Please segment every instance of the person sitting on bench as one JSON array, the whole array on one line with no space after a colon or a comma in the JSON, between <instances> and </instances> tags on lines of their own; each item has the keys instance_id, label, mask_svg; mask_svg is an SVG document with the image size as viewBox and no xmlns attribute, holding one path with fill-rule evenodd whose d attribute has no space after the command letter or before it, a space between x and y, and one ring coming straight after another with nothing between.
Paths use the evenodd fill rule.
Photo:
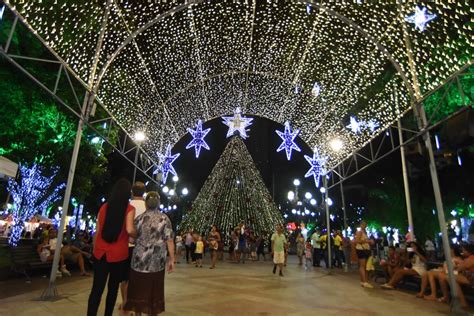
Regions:
<instances>
[{"instance_id":1,"label":"person sitting on bench","mask_svg":"<svg viewBox=\"0 0 474 316\"><path fill-rule=\"evenodd\" d=\"M52 254L51 249L49 242L49 237L45 235L40 242L37 247L37 251L40 257L41 262L45 263L46 262L52 262L54 258L54 254ZM64 256L60 254L60 268L57 272L57 276L62 276L63 274L69 276L71 276L70 272L67 269L64 260Z\"/></svg>"},{"instance_id":2,"label":"person sitting on bench","mask_svg":"<svg viewBox=\"0 0 474 316\"><path fill-rule=\"evenodd\" d=\"M389 282L381 286L383 290L384 289L393 289L397 286L399 282L407 276L417 276L421 277L426 271L425 263L426 259L425 254L422 248L415 242L411 242L410 246L407 249L409 262L405 266L404 268L397 271L392 277Z\"/></svg>"},{"instance_id":3,"label":"person sitting on bench","mask_svg":"<svg viewBox=\"0 0 474 316\"><path fill-rule=\"evenodd\" d=\"M85 264L84 257L88 255L88 253L82 251L76 247L67 245L62 245L61 250L61 254L64 258L65 261L75 264L79 266L81 276L90 276L90 274L86 272L85 268ZM53 254L56 248L57 242L57 231L53 228L51 228L48 234L49 238L50 249Z\"/></svg>"}]
</instances>

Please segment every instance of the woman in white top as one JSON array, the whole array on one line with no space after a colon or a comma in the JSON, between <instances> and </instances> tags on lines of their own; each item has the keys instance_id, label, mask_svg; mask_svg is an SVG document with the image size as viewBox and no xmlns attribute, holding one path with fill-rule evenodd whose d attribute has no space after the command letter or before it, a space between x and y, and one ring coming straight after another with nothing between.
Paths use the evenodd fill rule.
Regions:
<instances>
[{"instance_id":1,"label":"woman in white top","mask_svg":"<svg viewBox=\"0 0 474 316\"><path fill-rule=\"evenodd\" d=\"M416 242L412 242L407 249L409 260L407 264L404 268L397 271L392 277L389 282L381 286L384 289L394 289L402 279L406 276L422 276L426 272L426 268L425 264L426 260L426 256L424 251Z\"/></svg>"},{"instance_id":2,"label":"woman in white top","mask_svg":"<svg viewBox=\"0 0 474 316\"><path fill-rule=\"evenodd\" d=\"M366 230L367 224L365 221L361 221L360 226L356 233L355 238L353 242L355 244L355 248L357 256L359 267L359 274L360 278L361 286L367 288L374 288L368 281L367 273L366 268L367 264L367 260L371 255L370 245L374 242L368 238Z\"/></svg>"}]
</instances>

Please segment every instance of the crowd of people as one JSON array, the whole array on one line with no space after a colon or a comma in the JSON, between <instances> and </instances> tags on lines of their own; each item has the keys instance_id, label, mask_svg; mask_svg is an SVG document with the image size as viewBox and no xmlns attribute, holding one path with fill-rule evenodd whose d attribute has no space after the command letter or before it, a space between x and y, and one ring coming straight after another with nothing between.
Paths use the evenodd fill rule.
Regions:
<instances>
[{"instance_id":1,"label":"crowd of people","mask_svg":"<svg viewBox=\"0 0 474 316\"><path fill-rule=\"evenodd\" d=\"M209 269L215 269L220 261L224 260L224 254L228 250L228 261L236 264L269 259L273 261L272 273L283 277L289 251L298 257L297 264L307 269L325 267L341 268L357 264L361 287L373 289L372 275L376 269L384 273L386 280L380 289L395 290L407 277L419 281L421 290L415 296L431 301L449 302L450 298L447 265L438 264L433 241L427 238L422 248L415 240L402 240L401 244L389 243L385 237L377 238L368 235L366 222L362 221L353 238L345 237L340 230L316 229L310 233L302 230L286 231L281 225L277 225L274 232L257 234L243 221L225 235L214 225L206 232L200 232L190 229L174 235L171 223L167 215L159 211L159 194L155 192L145 192L145 185L139 181L132 186L125 178L115 184L107 202L99 210L96 233L79 231L60 247L60 262L57 276L71 276L67 265L73 264L79 267L81 276L91 276L86 270L87 263L92 264L94 270L92 287L88 302L88 315L96 315L106 284L108 288L104 314L112 316L119 290L122 297L121 314L157 314L164 311L164 283L165 271L172 272L175 264L179 264L182 260L199 268L203 268L203 257L209 254ZM456 289L462 306L469 306L462 289L467 285L474 285L474 245L465 244L460 247L454 245L451 250L452 262L456 279ZM42 262L52 262L58 244L56 228L50 224L41 224L28 237L38 239L36 250ZM438 298L438 288L442 290Z\"/></svg>"}]
</instances>

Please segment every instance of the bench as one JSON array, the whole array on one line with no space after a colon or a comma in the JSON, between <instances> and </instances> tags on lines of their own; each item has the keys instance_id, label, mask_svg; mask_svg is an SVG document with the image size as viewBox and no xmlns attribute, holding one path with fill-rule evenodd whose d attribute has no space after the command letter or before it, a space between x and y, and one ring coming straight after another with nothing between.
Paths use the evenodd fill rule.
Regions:
<instances>
[{"instance_id":1,"label":"bench","mask_svg":"<svg viewBox=\"0 0 474 316\"><path fill-rule=\"evenodd\" d=\"M28 273L33 270L51 269L53 263L49 262L42 262L36 250L36 246L29 244L20 244L16 247L10 247L10 251L12 264L11 268L14 272L22 274L26 277L28 283L30 283L31 279Z\"/></svg>"}]
</instances>

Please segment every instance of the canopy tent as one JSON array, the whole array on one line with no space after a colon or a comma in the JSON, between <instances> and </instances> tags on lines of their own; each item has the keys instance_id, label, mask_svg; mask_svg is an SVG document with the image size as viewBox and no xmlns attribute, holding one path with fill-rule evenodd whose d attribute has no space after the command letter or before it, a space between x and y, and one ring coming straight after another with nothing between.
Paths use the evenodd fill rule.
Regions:
<instances>
[{"instance_id":1,"label":"canopy tent","mask_svg":"<svg viewBox=\"0 0 474 316\"><path fill-rule=\"evenodd\" d=\"M2 156L0 156L0 178L15 178L17 174L18 168L18 164Z\"/></svg>"},{"instance_id":2,"label":"canopy tent","mask_svg":"<svg viewBox=\"0 0 474 316\"><path fill-rule=\"evenodd\" d=\"M435 88L453 73L469 62L473 52L470 19L471 10L468 1L438 1L423 4L429 13L437 15L422 33L420 25L411 24L406 18L418 10L413 2L395 4L391 1L380 1L376 3L349 2L283 1L130 1L120 0L73 3L63 0L39 1L12 1L6 2L85 85L91 73L95 73L95 89L98 98L130 135L139 129L146 131L147 139L143 146L152 157L164 151L167 144L175 144L198 119L206 120L230 113L239 105L246 114L260 115L281 123L288 120L301 131L301 138L328 158L328 169L339 163L402 115L423 94ZM111 3L103 43L98 56L97 71L91 71L107 3ZM331 150L329 143L334 138L341 139L345 146L338 152ZM410 66L409 51L415 58ZM407 45L406 38L411 39L411 45Z\"/></svg>"}]
</instances>

